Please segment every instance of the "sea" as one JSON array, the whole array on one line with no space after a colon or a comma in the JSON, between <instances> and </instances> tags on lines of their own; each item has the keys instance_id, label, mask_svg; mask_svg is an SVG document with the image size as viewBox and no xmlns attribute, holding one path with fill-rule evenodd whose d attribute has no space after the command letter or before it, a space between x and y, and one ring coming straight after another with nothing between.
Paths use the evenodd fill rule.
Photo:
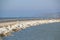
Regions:
<instances>
[{"instance_id":1,"label":"sea","mask_svg":"<svg viewBox=\"0 0 60 40\"><path fill-rule=\"evenodd\" d=\"M36 26L34 26L24 29L24 30L12 33L12 36L4 37L3 40L60 40L60 23L52 23L48 24L44 24Z\"/></svg>"}]
</instances>

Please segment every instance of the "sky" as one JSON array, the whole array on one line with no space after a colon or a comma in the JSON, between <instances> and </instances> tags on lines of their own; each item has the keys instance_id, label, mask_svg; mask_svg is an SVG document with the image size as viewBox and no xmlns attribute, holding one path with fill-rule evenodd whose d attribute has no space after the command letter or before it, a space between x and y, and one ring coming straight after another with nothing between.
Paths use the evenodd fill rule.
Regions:
<instances>
[{"instance_id":1,"label":"sky","mask_svg":"<svg viewBox=\"0 0 60 40\"><path fill-rule=\"evenodd\" d=\"M55 14L59 12L60 12L60 1L58 0L0 0L0 17L38 17L43 16L49 14Z\"/></svg>"}]
</instances>

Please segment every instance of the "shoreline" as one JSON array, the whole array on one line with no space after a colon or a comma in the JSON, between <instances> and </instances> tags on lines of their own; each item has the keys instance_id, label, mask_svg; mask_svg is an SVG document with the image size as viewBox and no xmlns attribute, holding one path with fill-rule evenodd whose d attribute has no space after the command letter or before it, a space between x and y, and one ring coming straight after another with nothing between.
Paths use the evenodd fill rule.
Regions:
<instances>
[{"instance_id":1,"label":"shoreline","mask_svg":"<svg viewBox=\"0 0 60 40\"><path fill-rule=\"evenodd\" d=\"M39 20L46 21L46 22L50 20L54 21L55 20L60 20L60 19L43 19L45 20L41 19L36 19L32 20L34 19L27 20L29 19L21 20L16 19L18 20L14 20L10 19L12 20L0 20L0 26L4 25L8 24L7 25L11 24L15 24L21 21L32 21Z\"/></svg>"}]
</instances>

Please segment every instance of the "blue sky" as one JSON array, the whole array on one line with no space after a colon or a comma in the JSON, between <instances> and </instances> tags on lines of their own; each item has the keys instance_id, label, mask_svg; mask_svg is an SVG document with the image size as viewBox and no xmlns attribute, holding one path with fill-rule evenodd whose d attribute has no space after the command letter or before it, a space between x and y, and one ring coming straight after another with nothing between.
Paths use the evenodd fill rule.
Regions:
<instances>
[{"instance_id":1,"label":"blue sky","mask_svg":"<svg viewBox=\"0 0 60 40\"><path fill-rule=\"evenodd\" d=\"M60 11L60 10L59 6L60 8L59 2L60 4L59 0L1 0L0 3L1 3L0 8L0 17L36 17L43 16L47 14L52 14L53 13L54 14Z\"/></svg>"}]
</instances>

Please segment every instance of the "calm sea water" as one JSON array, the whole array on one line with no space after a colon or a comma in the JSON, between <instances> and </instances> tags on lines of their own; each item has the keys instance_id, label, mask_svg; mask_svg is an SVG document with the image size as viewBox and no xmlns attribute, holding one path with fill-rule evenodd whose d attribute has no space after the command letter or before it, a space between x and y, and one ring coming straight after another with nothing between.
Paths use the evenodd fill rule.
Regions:
<instances>
[{"instance_id":1,"label":"calm sea water","mask_svg":"<svg viewBox=\"0 0 60 40\"><path fill-rule=\"evenodd\" d=\"M4 38L4 40L60 40L60 23L54 23L50 24L47 24L36 26L31 27L18 32L13 33L14 36L9 36Z\"/></svg>"}]
</instances>

